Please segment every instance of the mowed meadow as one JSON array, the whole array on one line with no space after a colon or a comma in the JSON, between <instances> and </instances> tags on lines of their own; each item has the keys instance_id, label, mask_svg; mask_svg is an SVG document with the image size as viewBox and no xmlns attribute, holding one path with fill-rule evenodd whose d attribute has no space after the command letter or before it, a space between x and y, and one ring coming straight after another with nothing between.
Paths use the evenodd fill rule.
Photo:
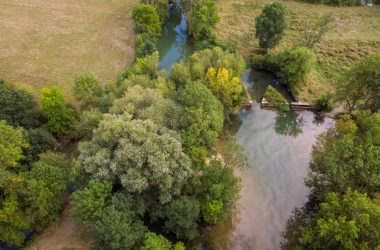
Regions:
<instances>
[{"instance_id":1,"label":"mowed meadow","mask_svg":"<svg viewBox=\"0 0 380 250\"><path fill-rule=\"evenodd\" d=\"M314 48L317 58L317 63L308 78L306 85L302 90L299 96L301 100L313 101L324 93L334 90L334 85L340 78L352 65L355 62L366 55L373 52L380 51L380 6L341 7L318 4L312 4L294 0L285 0L284 2L289 11L289 16L288 21L289 25L284 37L280 43L274 50L279 51L285 48L300 44L303 40L305 28L317 23L320 17L327 13L332 13L335 20L335 27L327 33L323 41ZM273 2L268 0L218 0L217 3L219 11L220 21L217 26L217 30L218 38L229 47L243 54L246 59L250 59L253 54L259 50L258 40L255 35L255 17L259 15L264 5Z\"/></svg>"},{"instance_id":2,"label":"mowed meadow","mask_svg":"<svg viewBox=\"0 0 380 250\"><path fill-rule=\"evenodd\" d=\"M73 80L76 75L85 72L90 72L96 75L102 82L106 83L115 79L120 69L134 61L134 39L133 22L131 18L132 7L138 0L109 0L105 1L93 0L1 0L0 5L0 79L19 85L30 90L38 97L41 88L45 86L57 85L65 94L69 101L73 101L70 92Z\"/></svg>"}]
</instances>

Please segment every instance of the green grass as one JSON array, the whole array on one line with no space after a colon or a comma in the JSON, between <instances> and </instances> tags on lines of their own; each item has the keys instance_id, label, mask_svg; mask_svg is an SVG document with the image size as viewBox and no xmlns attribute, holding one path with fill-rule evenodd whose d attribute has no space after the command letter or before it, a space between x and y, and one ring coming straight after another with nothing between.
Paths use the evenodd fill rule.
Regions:
<instances>
[{"instance_id":1,"label":"green grass","mask_svg":"<svg viewBox=\"0 0 380 250\"><path fill-rule=\"evenodd\" d=\"M289 10L289 25L284 38L275 50L279 50L299 44L302 41L305 23L316 23L319 17L326 13L333 12L336 22L336 27L326 35L325 39L313 49L317 57L317 64L309 76L307 82L301 92L299 98L303 101L313 101L323 94L334 89L334 85L353 63L369 53L380 51L380 6L366 7L339 7L315 4L311 4L300 1L292 0L284 0ZM264 5L273 2L266 0L218 0L219 12L221 19L217 27L217 33L220 40L234 50L242 53L245 58L249 59L254 53L259 51L258 41L255 36L255 17L261 13L261 10Z\"/></svg>"},{"instance_id":2,"label":"green grass","mask_svg":"<svg viewBox=\"0 0 380 250\"><path fill-rule=\"evenodd\" d=\"M71 100L70 90L73 80L76 75L86 71L94 73L101 81L106 83L115 79L117 74L122 67L133 62L134 58L134 40L133 23L131 19L131 8L138 0L82 0L78 1L62 0L30 0L26 1L2 0L0 6L1 23L0 30L0 78L5 80L29 88L38 96L42 86L58 85Z\"/></svg>"}]
</instances>

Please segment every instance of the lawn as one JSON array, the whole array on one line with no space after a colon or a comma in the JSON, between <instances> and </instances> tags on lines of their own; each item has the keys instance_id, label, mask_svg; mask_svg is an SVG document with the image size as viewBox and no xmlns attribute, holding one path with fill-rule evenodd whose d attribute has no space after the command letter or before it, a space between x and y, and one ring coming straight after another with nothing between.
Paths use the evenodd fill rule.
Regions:
<instances>
[{"instance_id":1,"label":"lawn","mask_svg":"<svg viewBox=\"0 0 380 250\"><path fill-rule=\"evenodd\" d=\"M346 7L336 7L324 5L316 5L294 0L284 0L289 10L289 25L284 38L275 50L280 50L284 48L299 44L302 40L305 26L307 22L313 23L317 22L318 18L325 13L332 12L335 18L336 27L327 34L323 42L316 46L314 50L317 56L317 63L310 75L305 86L300 94L300 99L304 101L313 101L323 93L330 91L334 88L334 85L353 63L370 52L380 51L380 6ZM271 2L268 0L218 0L219 14L221 19L217 27L217 34L221 41L227 44L231 48L243 54L245 58L249 59L253 53L258 50L258 42L255 36L255 17L260 14L263 6Z\"/></svg>"},{"instance_id":2,"label":"lawn","mask_svg":"<svg viewBox=\"0 0 380 250\"><path fill-rule=\"evenodd\" d=\"M94 73L101 81L106 83L115 79L117 74L122 67L133 62L134 58L134 42L133 23L131 19L131 8L138 0L30 0L26 1L18 0L1 0L0 5L0 79L27 87L33 91L37 96L42 86L58 85L71 100L70 91L73 80L76 75L86 71Z\"/></svg>"}]
</instances>

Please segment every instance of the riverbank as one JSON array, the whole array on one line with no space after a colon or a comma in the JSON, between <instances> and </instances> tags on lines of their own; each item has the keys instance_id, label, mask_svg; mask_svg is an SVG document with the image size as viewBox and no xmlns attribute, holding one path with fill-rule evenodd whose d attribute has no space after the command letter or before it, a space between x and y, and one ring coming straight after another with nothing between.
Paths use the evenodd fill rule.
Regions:
<instances>
[{"instance_id":1,"label":"riverbank","mask_svg":"<svg viewBox=\"0 0 380 250\"><path fill-rule=\"evenodd\" d=\"M315 24L320 16L327 13L332 12L336 20L336 27L326 35L326 39L316 46L315 51L317 58L317 64L309 75L306 85L302 90L299 97L300 101L313 102L324 93L334 90L334 85L352 64L356 61L369 53L380 51L380 6L346 7L339 7L316 4L311 4L300 1L292 0L283 1L290 11L289 26L283 39L275 50L280 50L298 44L303 39L305 24L308 23ZM249 60L253 54L259 50L258 41L255 36L255 18L261 11L262 7L271 2L267 0L258 0L254 1L246 0L217 0L218 5L220 21L217 26L217 33L220 40L233 50L242 53L245 58Z\"/></svg>"}]
</instances>

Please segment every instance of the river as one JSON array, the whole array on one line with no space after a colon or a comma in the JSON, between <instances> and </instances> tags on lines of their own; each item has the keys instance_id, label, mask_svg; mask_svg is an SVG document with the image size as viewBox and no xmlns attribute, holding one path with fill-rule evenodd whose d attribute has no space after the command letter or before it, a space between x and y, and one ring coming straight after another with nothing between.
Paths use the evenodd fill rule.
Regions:
<instances>
[{"instance_id":1,"label":"river","mask_svg":"<svg viewBox=\"0 0 380 250\"><path fill-rule=\"evenodd\" d=\"M269 83L278 88L274 83L275 78L271 74L263 72L253 72L248 69L242 77L243 82L251 91L253 102L251 109L241 111L240 116L242 123L236 135L236 139L245 149L249 165L248 169L238 171L243 183L238 212L222 225L208 229L202 237L200 247L204 249L280 249L281 232L284 228L292 210L303 205L307 199L308 190L304 184L304 179L307 175L309 159L312 148L317 136L334 124L333 120L317 116L313 113L308 111L298 112L279 113L274 111L261 109L259 102ZM186 24L185 17L177 12L172 15L165 27L163 35L158 44L160 55L160 68L170 71L171 66L177 62L185 59L193 53L193 48L186 34Z\"/></svg>"}]
</instances>

